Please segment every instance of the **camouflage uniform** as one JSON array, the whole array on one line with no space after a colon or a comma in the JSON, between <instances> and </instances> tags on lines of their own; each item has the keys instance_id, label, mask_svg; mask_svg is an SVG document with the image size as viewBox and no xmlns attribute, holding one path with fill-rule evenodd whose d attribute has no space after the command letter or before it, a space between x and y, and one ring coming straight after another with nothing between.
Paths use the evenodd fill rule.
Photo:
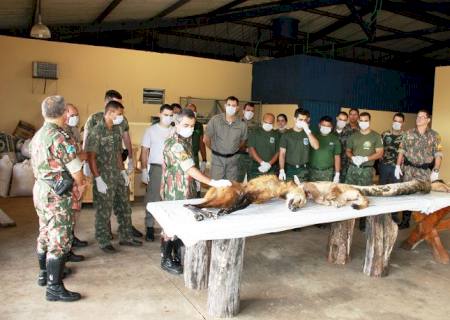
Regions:
<instances>
[{"instance_id":1,"label":"camouflage uniform","mask_svg":"<svg viewBox=\"0 0 450 320\"><path fill-rule=\"evenodd\" d=\"M193 178L187 174L187 170L194 166L194 162L191 150L192 150L190 139L186 139L180 136L176 132L165 141L163 153L163 159L161 187L161 196L162 200L180 200L192 198L196 195L196 190Z\"/></svg>"},{"instance_id":2,"label":"camouflage uniform","mask_svg":"<svg viewBox=\"0 0 450 320\"><path fill-rule=\"evenodd\" d=\"M76 150L77 154L81 151L81 137L77 128L69 126L65 128L66 133L69 135L70 142L69 143L76 146ZM74 181L72 193L72 209L76 211L80 211L82 206L81 194L80 193L77 185Z\"/></svg>"},{"instance_id":3,"label":"camouflage uniform","mask_svg":"<svg viewBox=\"0 0 450 320\"><path fill-rule=\"evenodd\" d=\"M341 163L340 182L343 183L346 181L346 177L348 169L350 162L346 154L347 142L350 136L354 133L359 131L358 128L352 128L348 123L342 130L340 133L335 129L335 133L338 135L340 143L341 143Z\"/></svg>"},{"instance_id":4,"label":"camouflage uniform","mask_svg":"<svg viewBox=\"0 0 450 320\"><path fill-rule=\"evenodd\" d=\"M402 138L402 134L394 134L390 131L386 131L382 133L382 137L384 149L383 157L380 161L379 165L380 177L380 184L386 184L400 182L400 180L395 177L395 168L397 160L399 146Z\"/></svg>"},{"instance_id":5,"label":"camouflage uniform","mask_svg":"<svg viewBox=\"0 0 450 320\"><path fill-rule=\"evenodd\" d=\"M96 160L98 171L108 188L106 194L98 192L96 184L93 184L93 199L96 210L95 233L96 238L101 248L110 245L110 220L111 212L114 208L119 225L119 235L120 241L127 241L131 239L131 208L128 199L128 188L125 184L124 180L120 173L119 158L122 148L121 130L119 126L113 125L110 131L107 127L104 118L91 130L86 148L86 152L92 152L96 154Z\"/></svg>"},{"instance_id":6,"label":"camouflage uniform","mask_svg":"<svg viewBox=\"0 0 450 320\"><path fill-rule=\"evenodd\" d=\"M72 201L72 194L57 196L49 185L47 181L57 181L62 179L62 173L70 168L73 173L81 169L81 163L77 157L76 151L76 147L69 142L69 137L63 129L52 123L45 122L42 128L35 134L30 145L32 169L36 180L33 189L33 200L35 208L39 218L39 235L37 239L37 250L38 254L43 254L47 252L47 258L60 258L70 251L72 239L73 218Z\"/></svg>"},{"instance_id":7,"label":"camouflage uniform","mask_svg":"<svg viewBox=\"0 0 450 320\"><path fill-rule=\"evenodd\" d=\"M317 150L311 149L309 159L309 181L332 181L334 174L334 164L335 156L341 154L341 145L338 136L333 132L327 135L323 135L319 132L315 132L314 135L319 142L319 149Z\"/></svg>"},{"instance_id":8,"label":"camouflage uniform","mask_svg":"<svg viewBox=\"0 0 450 320\"><path fill-rule=\"evenodd\" d=\"M442 151L441 138L437 132L428 128L424 134L420 134L418 130L415 128L405 132L402 138L398 152L404 154L404 162L403 177L404 181L409 181L414 179L421 180L430 180L431 168L434 158L438 157L442 157ZM429 164L429 168L425 169L415 167L414 165L419 166Z\"/></svg>"},{"instance_id":9,"label":"camouflage uniform","mask_svg":"<svg viewBox=\"0 0 450 320\"><path fill-rule=\"evenodd\" d=\"M90 133L97 124L103 121L104 117L104 112L97 112L97 113L90 115L86 122L83 129L88 131L88 136L86 139L87 141L84 142L87 147L88 140L88 139L91 135ZM121 136L124 132L129 132L129 125L127 120L124 116L122 123L118 126L120 129Z\"/></svg>"}]
</instances>

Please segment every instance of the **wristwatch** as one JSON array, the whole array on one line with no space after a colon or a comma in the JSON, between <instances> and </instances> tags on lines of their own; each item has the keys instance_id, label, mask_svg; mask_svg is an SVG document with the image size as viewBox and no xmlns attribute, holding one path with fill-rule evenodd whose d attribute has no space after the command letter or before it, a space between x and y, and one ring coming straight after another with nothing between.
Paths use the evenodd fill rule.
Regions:
<instances>
[{"instance_id":1,"label":"wristwatch","mask_svg":"<svg viewBox=\"0 0 450 320\"><path fill-rule=\"evenodd\" d=\"M439 169L438 168L434 168L432 171L436 173L439 173Z\"/></svg>"}]
</instances>

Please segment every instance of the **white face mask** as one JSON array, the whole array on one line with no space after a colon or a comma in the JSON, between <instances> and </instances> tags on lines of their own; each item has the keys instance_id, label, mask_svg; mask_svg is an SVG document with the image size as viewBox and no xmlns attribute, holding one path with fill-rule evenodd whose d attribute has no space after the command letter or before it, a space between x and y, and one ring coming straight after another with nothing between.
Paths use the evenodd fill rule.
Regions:
<instances>
[{"instance_id":1,"label":"white face mask","mask_svg":"<svg viewBox=\"0 0 450 320\"><path fill-rule=\"evenodd\" d=\"M178 134L185 138L188 138L192 136L194 129L193 127L182 127L182 128L177 130Z\"/></svg>"},{"instance_id":2,"label":"white face mask","mask_svg":"<svg viewBox=\"0 0 450 320\"><path fill-rule=\"evenodd\" d=\"M197 112L193 111L195 118L197 118Z\"/></svg>"},{"instance_id":3,"label":"white face mask","mask_svg":"<svg viewBox=\"0 0 450 320\"><path fill-rule=\"evenodd\" d=\"M370 122L368 122L360 121L359 123L359 127L363 130L365 130L369 128L370 124Z\"/></svg>"},{"instance_id":4,"label":"white face mask","mask_svg":"<svg viewBox=\"0 0 450 320\"><path fill-rule=\"evenodd\" d=\"M237 108L232 106L227 105L226 108L226 114L230 116L231 116L235 115L236 111Z\"/></svg>"},{"instance_id":5,"label":"white face mask","mask_svg":"<svg viewBox=\"0 0 450 320\"><path fill-rule=\"evenodd\" d=\"M244 117L247 121L252 119L254 115L255 114L251 111L245 111L244 113Z\"/></svg>"},{"instance_id":6,"label":"white face mask","mask_svg":"<svg viewBox=\"0 0 450 320\"><path fill-rule=\"evenodd\" d=\"M301 128L303 128L303 125L305 122L301 120L297 120L296 123L296 127L300 129Z\"/></svg>"},{"instance_id":7,"label":"white face mask","mask_svg":"<svg viewBox=\"0 0 450 320\"><path fill-rule=\"evenodd\" d=\"M320 125L320 130L321 134L326 135L327 135L331 132L332 128L331 127L321 126Z\"/></svg>"},{"instance_id":8,"label":"white face mask","mask_svg":"<svg viewBox=\"0 0 450 320\"><path fill-rule=\"evenodd\" d=\"M118 115L114 120L113 118L113 123L114 125L118 125L122 123L124 119L123 115Z\"/></svg>"},{"instance_id":9,"label":"white face mask","mask_svg":"<svg viewBox=\"0 0 450 320\"><path fill-rule=\"evenodd\" d=\"M263 130L267 131L268 132L272 130L273 129L273 125L268 123L262 123L262 126Z\"/></svg>"},{"instance_id":10,"label":"white face mask","mask_svg":"<svg viewBox=\"0 0 450 320\"><path fill-rule=\"evenodd\" d=\"M79 121L79 117L74 115L74 116L69 117L68 121L68 125L72 127L74 127L78 125Z\"/></svg>"},{"instance_id":11,"label":"white face mask","mask_svg":"<svg viewBox=\"0 0 450 320\"><path fill-rule=\"evenodd\" d=\"M337 121L336 125L338 129L342 129L346 126L347 122L342 120L337 120Z\"/></svg>"},{"instance_id":12,"label":"white face mask","mask_svg":"<svg viewBox=\"0 0 450 320\"><path fill-rule=\"evenodd\" d=\"M161 118L161 123L167 126L168 126L173 122L173 118L172 116L162 115Z\"/></svg>"},{"instance_id":13,"label":"white face mask","mask_svg":"<svg viewBox=\"0 0 450 320\"><path fill-rule=\"evenodd\" d=\"M392 125L392 127L393 129L399 131L397 130L401 130L402 126L402 123L398 122L396 122L394 121Z\"/></svg>"}]
</instances>

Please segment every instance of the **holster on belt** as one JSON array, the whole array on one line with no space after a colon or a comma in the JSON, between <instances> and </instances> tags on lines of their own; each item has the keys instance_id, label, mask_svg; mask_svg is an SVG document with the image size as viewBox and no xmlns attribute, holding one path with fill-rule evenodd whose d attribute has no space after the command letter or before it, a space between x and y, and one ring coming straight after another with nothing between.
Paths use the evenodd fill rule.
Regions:
<instances>
[{"instance_id":1,"label":"holster on belt","mask_svg":"<svg viewBox=\"0 0 450 320\"><path fill-rule=\"evenodd\" d=\"M63 171L61 175L61 179L56 181L54 180L46 179L44 180L53 190L58 196L69 195L72 190L74 181L72 177L69 172L65 171Z\"/></svg>"}]
</instances>

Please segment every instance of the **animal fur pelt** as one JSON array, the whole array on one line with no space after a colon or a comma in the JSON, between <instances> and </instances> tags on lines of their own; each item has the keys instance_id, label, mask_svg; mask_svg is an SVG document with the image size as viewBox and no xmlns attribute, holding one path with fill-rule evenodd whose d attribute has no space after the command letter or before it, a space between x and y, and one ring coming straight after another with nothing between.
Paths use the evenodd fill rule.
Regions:
<instances>
[{"instance_id":1,"label":"animal fur pelt","mask_svg":"<svg viewBox=\"0 0 450 320\"><path fill-rule=\"evenodd\" d=\"M308 198L313 199L316 203L330 206L341 207L352 201L353 209L362 209L368 207L369 203L367 196L395 196L419 193L428 193L432 190L443 192L450 192L450 187L440 180L432 183L415 180L407 182L384 185L360 186L329 182L310 182L300 183L296 176L294 182L279 181L275 175L264 175L251 180L247 183L241 183L233 182L231 187L210 188L201 203L194 205L190 204L184 205L193 211L198 221L208 218L213 218L242 209L253 203L262 203L274 198L281 198L286 199L286 204L291 211L296 211L305 205ZM216 207L216 211L207 209Z\"/></svg>"}]
</instances>

